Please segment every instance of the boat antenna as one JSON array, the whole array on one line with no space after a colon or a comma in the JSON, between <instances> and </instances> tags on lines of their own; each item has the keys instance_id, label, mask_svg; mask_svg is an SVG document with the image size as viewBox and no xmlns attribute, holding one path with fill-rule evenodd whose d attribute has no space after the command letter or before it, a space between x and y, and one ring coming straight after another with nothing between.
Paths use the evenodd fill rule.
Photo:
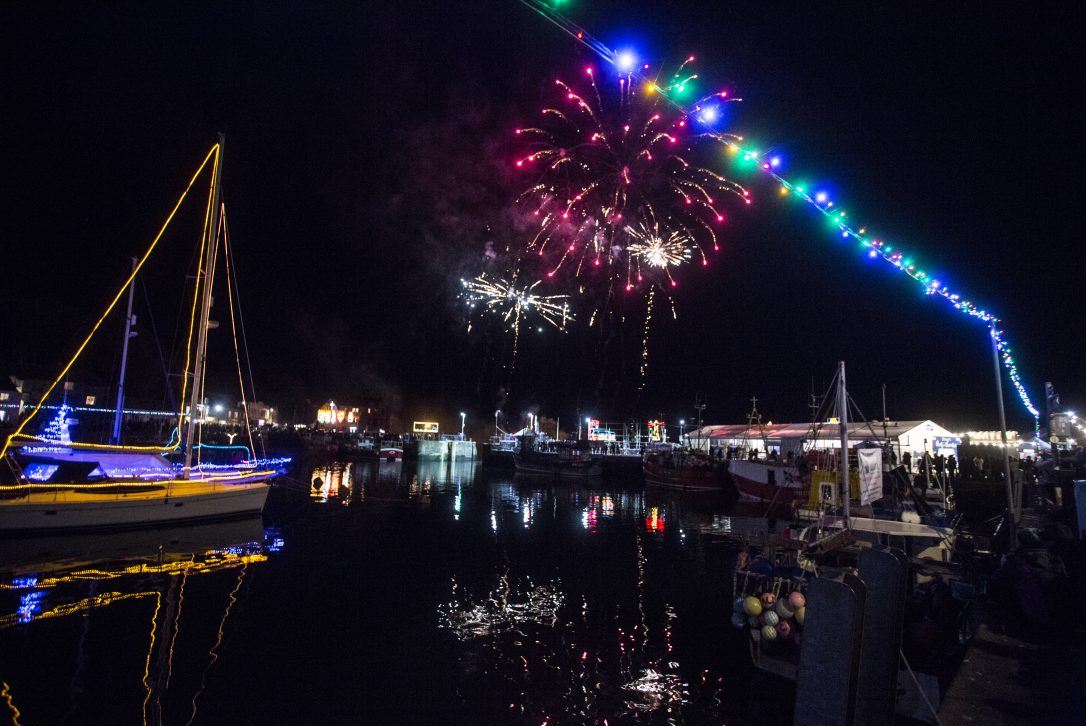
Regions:
<instances>
[{"instance_id":1,"label":"boat antenna","mask_svg":"<svg viewBox=\"0 0 1086 726\"><path fill-rule=\"evenodd\" d=\"M815 392L814 376L811 377L811 391L809 395L808 407L811 413L811 421L814 422L818 420L818 412L821 408L821 404Z\"/></svg>"},{"instance_id":2,"label":"boat antenna","mask_svg":"<svg viewBox=\"0 0 1086 726\"><path fill-rule=\"evenodd\" d=\"M206 264L203 277L203 288L198 337L188 420L184 439L185 455L183 478L188 479L190 475L192 456L194 450L193 437L197 421L202 419L201 410L206 365L207 339L210 311L212 304L212 287L221 219L222 170L225 144L225 133L219 132L219 147L213 171L214 187L212 206L212 214L208 231L209 239ZM198 286L201 280L197 279Z\"/></svg>"},{"instance_id":3,"label":"boat antenna","mask_svg":"<svg viewBox=\"0 0 1086 726\"><path fill-rule=\"evenodd\" d=\"M701 449L701 444L703 433L703 412L707 407L707 403L705 399L701 398L700 394L695 394L695 409L698 413L698 448Z\"/></svg>"},{"instance_id":4,"label":"boat antenna","mask_svg":"<svg viewBox=\"0 0 1086 726\"><path fill-rule=\"evenodd\" d=\"M886 406L886 385L884 382L881 387L882 391L882 418L884 434L884 439L888 439L888 420Z\"/></svg>"}]
</instances>

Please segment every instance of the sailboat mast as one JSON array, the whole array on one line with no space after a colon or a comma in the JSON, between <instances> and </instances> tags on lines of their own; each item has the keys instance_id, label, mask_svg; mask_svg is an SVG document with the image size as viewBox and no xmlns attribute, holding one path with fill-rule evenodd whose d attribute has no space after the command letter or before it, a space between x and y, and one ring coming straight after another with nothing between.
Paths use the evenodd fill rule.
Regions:
<instances>
[{"instance_id":1,"label":"sailboat mast","mask_svg":"<svg viewBox=\"0 0 1086 726\"><path fill-rule=\"evenodd\" d=\"M135 274L138 264L138 258L132 258L133 277L129 286L122 353L115 415L110 444L118 446L121 442L121 432L123 420L124 390L127 357L130 338L135 336L130 330L133 323L133 313L132 315L135 281Z\"/></svg>"},{"instance_id":2,"label":"sailboat mast","mask_svg":"<svg viewBox=\"0 0 1086 726\"><path fill-rule=\"evenodd\" d=\"M839 367L838 393L839 399L840 445L841 450L840 461L840 468L842 480L842 492L845 521L847 525L850 514L850 492L848 446L848 399L846 387L845 362L841 360Z\"/></svg>"},{"instance_id":3,"label":"sailboat mast","mask_svg":"<svg viewBox=\"0 0 1086 726\"><path fill-rule=\"evenodd\" d=\"M225 135L219 132L219 146L213 176L215 183L209 232L210 237L207 247L207 253L203 281L203 288L198 337L188 420L184 439L185 451L184 478L189 478L193 452L195 427L200 416L206 360L207 335L211 308L213 302L212 291L221 217L222 170L225 144Z\"/></svg>"}]
</instances>

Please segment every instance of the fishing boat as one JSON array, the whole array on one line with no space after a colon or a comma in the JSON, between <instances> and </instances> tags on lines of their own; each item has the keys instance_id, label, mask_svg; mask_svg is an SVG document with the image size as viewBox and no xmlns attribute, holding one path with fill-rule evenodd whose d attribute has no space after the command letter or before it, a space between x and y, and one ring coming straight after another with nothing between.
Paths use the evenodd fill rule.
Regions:
<instances>
[{"instance_id":1,"label":"fishing boat","mask_svg":"<svg viewBox=\"0 0 1086 726\"><path fill-rule=\"evenodd\" d=\"M133 270L66 366L2 445L0 461L0 532L108 529L159 526L256 514L263 510L271 481L289 460L256 458L242 380L241 399L249 446L217 447L203 441L208 330L217 326L210 318L215 270L221 251L226 263L226 292L237 353L233 290L230 278L230 254L223 213L221 180L224 139L220 135L175 207L175 213L197 180L210 168L211 190L197 257L181 402L191 386L191 400L176 413L177 425L167 444L130 446L121 442L124 393L124 373L130 333L134 281L166 230L169 219L141 259L133 260ZM117 407L110 443L73 441L67 397L48 426L32 435L29 428L112 310L128 291L128 305ZM229 448L230 462L214 460Z\"/></svg>"},{"instance_id":2,"label":"fishing boat","mask_svg":"<svg viewBox=\"0 0 1086 726\"><path fill-rule=\"evenodd\" d=\"M733 459L726 461L728 471L737 490L742 498L747 500L779 504L783 506L794 506L809 499L810 479L804 473L798 463L764 460L751 458L749 459Z\"/></svg>"},{"instance_id":3,"label":"fishing boat","mask_svg":"<svg viewBox=\"0 0 1086 726\"><path fill-rule=\"evenodd\" d=\"M520 447L514 455L515 472L519 474L564 479L582 479L597 478L603 475L603 461L582 451L577 442L553 441L547 444L547 451L540 448L533 436L522 436L520 440Z\"/></svg>"},{"instance_id":4,"label":"fishing boat","mask_svg":"<svg viewBox=\"0 0 1086 726\"><path fill-rule=\"evenodd\" d=\"M661 488L693 493L719 493L727 490L727 473L720 462L714 460L707 454L699 450L668 446L650 450L645 453L642 466L646 485Z\"/></svg>"},{"instance_id":5,"label":"fishing boat","mask_svg":"<svg viewBox=\"0 0 1086 726\"><path fill-rule=\"evenodd\" d=\"M853 451L849 442L848 405L844 366L841 362L830 390L836 389L835 395L826 394L818 405L812 395L812 421L806 425L764 423L757 407L757 398L752 398L752 408L746 424L738 427L713 427L712 436L719 436L718 428L733 429L721 437L728 445L720 448L729 477L740 497L745 500L764 503L777 510L793 510L798 507L819 507L827 495L836 506L834 483L840 480L843 463L841 453ZM854 467L849 481L852 491L858 492L859 478ZM868 423L864 426L872 432L865 443L880 439ZM836 447L829 445L831 430ZM704 437L704 431L700 429L693 435ZM845 453L854 459L855 453Z\"/></svg>"},{"instance_id":6,"label":"fishing boat","mask_svg":"<svg viewBox=\"0 0 1086 726\"><path fill-rule=\"evenodd\" d=\"M386 462L399 462L403 460L403 448L395 446L381 446L379 453L380 460Z\"/></svg>"}]
</instances>

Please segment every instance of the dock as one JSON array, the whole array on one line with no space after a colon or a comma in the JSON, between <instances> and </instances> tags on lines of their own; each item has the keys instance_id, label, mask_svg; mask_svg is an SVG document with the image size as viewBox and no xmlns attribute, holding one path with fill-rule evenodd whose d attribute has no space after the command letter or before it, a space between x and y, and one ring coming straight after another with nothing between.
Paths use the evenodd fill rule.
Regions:
<instances>
[{"instance_id":1,"label":"dock","mask_svg":"<svg viewBox=\"0 0 1086 726\"><path fill-rule=\"evenodd\" d=\"M1049 726L1084 723L1086 703L1086 650L1083 646L1081 623L1070 617L1066 622L1073 632L1062 633L1052 630L1052 639L1046 642L1034 636L995 632L987 625L982 625L971 643L957 675L950 685L939 709L940 724L995 724L1008 725L1045 724Z\"/></svg>"}]
</instances>

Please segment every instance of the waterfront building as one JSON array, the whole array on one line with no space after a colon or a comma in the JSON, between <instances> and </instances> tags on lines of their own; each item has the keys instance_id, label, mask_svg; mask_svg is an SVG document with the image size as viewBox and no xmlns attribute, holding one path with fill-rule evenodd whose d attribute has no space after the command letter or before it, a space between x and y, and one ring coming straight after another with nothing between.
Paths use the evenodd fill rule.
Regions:
<instances>
[{"instance_id":1,"label":"waterfront building","mask_svg":"<svg viewBox=\"0 0 1086 726\"><path fill-rule=\"evenodd\" d=\"M352 433L364 431L389 430L389 416L387 407L377 401L365 401L357 405L342 405L329 400L316 411L316 426L322 430Z\"/></svg>"},{"instance_id":2,"label":"waterfront building","mask_svg":"<svg viewBox=\"0 0 1086 726\"><path fill-rule=\"evenodd\" d=\"M782 423L719 425L707 425L684 434L682 440L683 444L715 454L719 449L726 452L729 448L758 449L763 456L773 454L783 457L800 454L806 449L840 449L840 430L836 419L817 425L806 423ZM954 433L930 420L915 421L890 421L856 422L848 424L848 439L851 446L868 441L890 441L899 462L903 453L909 453L915 461L926 451L933 455L954 455L962 441L961 435Z\"/></svg>"}]
</instances>

